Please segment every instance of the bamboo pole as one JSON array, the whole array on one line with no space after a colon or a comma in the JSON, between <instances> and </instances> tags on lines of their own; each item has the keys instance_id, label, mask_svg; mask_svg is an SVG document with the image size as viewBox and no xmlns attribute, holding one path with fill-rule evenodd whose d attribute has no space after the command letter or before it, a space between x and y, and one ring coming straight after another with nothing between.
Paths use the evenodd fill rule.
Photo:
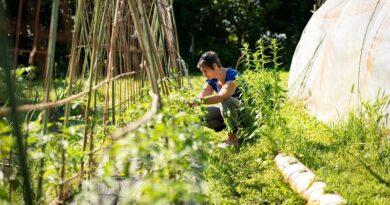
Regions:
<instances>
[{"instance_id":1,"label":"bamboo pole","mask_svg":"<svg viewBox=\"0 0 390 205\"><path fill-rule=\"evenodd\" d=\"M96 70L98 58L97 57L98 53L97 55L98 50L96 49L99 45L100 40L96 39L99 34L100 29L98 25L100 25L99 22L100 1L95 1L96 5L93 12L91 37L88 39L86 39L87 42L92 41L92 49L87 49L89 50L93 50L88 52L90 53L89 65L94 65L90 68L89 72L89 76L87 81L88 83L88 93L85 111L84 114L85 126L84 130L83 143L83 150L82 148L83 154L85 151L87 146L90 121L90 110L92 93L92 89L93 85L92 81L93 71L97 72ZM84 156L83 156L80 161L80 173L84 173Z\"/></svg>"},{"instance_id":2,"label":"bamboo pole","mask_svg":"<svg viewBox=\"0 0 390 205\"><path fill-rule=\"evenodd\" d=\"M57 32L58 16L58 12L59 0L53 0L52 7L52 12L50 29L48 50L46 64L46 68L47 72L46 77L46 83L45 81L46 87L46 93L45 100L48 101L50 100L50 95L49 97L52 81L52 77L54 64L55 54L56 36Z\"/></svg>"},{"instance_id":3,"label":"bamboo pole","mask_svg":"<svg viewBox=\"0 0 390 205\"><path fill-rule=\"evenodd\" d=\"M53 71L55 52L55 47L57 30L58 18L58 8L59 4L58 0L53 0L52 5L51 23L50 25L49 42L46 63L46 80L45 85L46 89L45 94L45 102L50 102L50 92L51 88ZM42 187L44 171L45 162L45 158L43 157L40 162L38 178L37 191L37 199L39 200L42 195ZM47 126L49 115L49 110L44 110L43 115L43 121L42 136L46 135L47 131ZM43 154L45 155L46 148L46 144L43 144L41 148Z\"/></svg>"},{"instance_id":4,"label":"bamboo pole","mask_svg":"<svg viewBox=\"0 0 390 205\"><path fill-rule=\"evenodd\" d=\"M87 145L88 141L88 137L90 122L90 110L93 84L92 77L95 71L97 76L98 68L97 70L99 55L99 46L103 38L104 38L103 33L103 25L104 25L102 21L100 21L101 15L101 8L103 8L100 3L102 1L97 0L94 9L92 24L92 38L91 36L92 49L90 59L90 65L94 65L90 71L88 81L88 94L86 107L85 114L85 126L83 140L83 146L82 151L85 152ZM84 173L84 157L82 157L80 164L80 173ZM103 10L103 17L104 15L104 9Z\"/></svg>"},{"instance_id":5,"label":"bamboo pole","mask_svg":"<svg viewBox=\"0 0 390 205\"><path fill-rule=\"evenodd\" d=\"M119 87L119 112L122 112L122 96L123 98L122 84L124 83L120 82L119 81L119 86L116 87ZM122 73L123 65L122 67L123 63L122 57L121 55L119 59L120 61L120 65L119 63L120 69L119 73Z\"/></svg>"},{"instance_id":6,"label":"bamboo pole","mask_svg":"<svg viewBox=\"0 0 390 205\"><path fill-rule=\"evenodd\" d=\"M120 109L121 114L126 108L126 89L127 79L125 79L119 84L120 100L120 105L121 103ZM125 23L123 22L128 20L124 17L128 16L125 14L122 21L121 22L120 33L121 31L121 43L123 42L126 46L130 48L128 40L126 37L130 35L128 34L130 33L126 32L127 25L123 24ZM120 64L121 66L120 74L121 73L123 73L127 72L127 68L129 67L129 57L131 53L130 51L130 53L121 55L121 59L123 63L124 64ZM127 8L125 7L123 6L123 8Z\"/></svg>"},{"instance_id":7,"label":"bamboo pole","mask_svg":"<svg viewBox=\"0 0 390 205\"><path fill-rule=\"evenodd\" d=\"M174 18L172 9L174 9L170 6L172 3L165 0L157 0L156 3L159 17L160 21L160 27L164 34L163 38L163 42L165 46L164 52L166 61L167 74L171 76L175 76L179 86L182 86L181 67L180 62L177 61L178 52L176 50L176 45L177 38L175 38L176 34L174 23Z\"/></svg>"},{"instance_id":8,"label":"bamboo pole","mask_svg":"<svg viewBox=\"0 0 390 205\"><path fill-rule=\"evenodd\" d=\"M137 0L138 5L141 18L141 20L146 41L149 48L149 49L144 51L150 54L151 59L151 65L148 66L152 66L154 67L150 70L155 70L159 73L163 94L167 95L169 92L168 88L165 81L165 76L163 68L160 60L159 55L154 38L153 39L152 34L148 19L146 16L146 10L141 0Z\"/></svg>"},{"instance_id":9,"label":"bamboo pole","mask_svg":"<svg viewBox=\"0 0 390 205\"><path fill-rule=\"evenodd\" d=\"M69 63L68 70L69 74L67 80L68 88L67 97L71 96L73 91L73 80L75 73L75 68L78 57L77 54L77 46L79 42L80 30L81 22L82 10L84 2L84 0L79 0L77 4L77 8L75 18L75 22L72 40L71 54L71 58ZM68 126L69 122L70 108L70 103L66 103L65 107L64 120L64 126Z\"/></svg>"},{"instance_id":10,"label":"bamboo pole","mask_svg":"<svg viewBox=\"0 0 390 205\"><path fill-rule=\"evenodd\" d=\"M120 36L118 44L121 45L125 45L125 47L130 48L128 45L128 43L126 37L127 36L126 33L124 22L125 21L124 18L126 15L127 14L123 15L123 19L120 23L120 25L118 29L120 34ZM119 55L119 73L126 73L125 68L128 67L128 61L129 53L121 53L123 54ZM126 83L126 80L125 80L121 82L119 82L119 105L120 103L119 109L121 113L124 109L123 107L122 109L122 101L125 101L125 97L124 99L125 94L122 87L126 88L122 85ZM123 10L124 6L120 6L122 7L122 11L120 11L124 13L125 11Z\"/></svg>"},{"instance_id":11,"label":"bamboo pole","mask_svg":"<svg viewBox=\"0 0 390 205\"><path fill-rule=\"evenodd\" d=\"M128 0L129 6L132 16L135 28L136 28L138 39L145 56L146 56L148 64L154 68L156 68L153 57L151 55L151 48L150 41L146 41L145 36L142 35L149 35L147 34L143 34L147 32L145 22L144 20L143 23L144 27L141 26L141 22L138 18L140 15L142 19L143 19L147 18L143 15L142 16L140 12L138 9L137 4L136 2L132 0ZM158 94L159 92L157 81L154 70L150 68L147 72L147 74L152 86L153 93ZM142 6L141 4L140 7Z\"/></svg>"},{"instance_id":12,"label":"bamboo pole","mask_svg":"<svg viewBox=\"0 0 390 205\"><path fill-rule=\"evenodd\" d=\"M90 134L89 155L88 153L88 168L89 170L88 175L88 179L90 179L91 169L92 171L93 159L93 155L92 151L94 148L94 130L96 122L96 120L93 120L91 125ZM96 113L97 107L97 103L98 97L97 95L98 93L95 89L94 94L94 105L93 103L94 111L94 118L98 117L97 116L97 111ZM98 80L98 73L96 68L95 71L95 80L94 78L95 84L97 84ZM100 67L99 65L98 67Z\"/></svg>"},{"instance_id":13,"label":"bamboo pole","mask_svg":"<svg viewBox=\"0 0 390 205\"><path fill-rule=\"evenodd\" d=\"M82 16L83 19L86 19L80 22L82 22L81 29L81 38L82 44L88 44L90 43L89 40L93 34L94 33L89 31L88 25L92 23L89 23L88 20L90 20L86 17ZM91 50L86 48L85 50L84 48L85 55L84 53L83 65L81 69L81 77L86 77L87 67L90 67L88 63L89 63L89 60L87 59L91 58ZM84 8L85 8L88 3L87 2L84 4Z\"/></svg>"},{"instance_id":14,"label":"bamboo pole","mask_svg":"<svg viewBox=\"0 0 390 205\"><path fill-rule=\"evenodd\" d=\"M166 72L168 76L171 72L170 70L171 64L170 60L171 62L170 56L167 57L166 53L168 52L168 54L170 53L169 48L169 33L166 22L167 14L164 8L165 4L159 0L156 0L156 2L155 15L154 15L157 21L155 31L156 29L157 32L159 27L162 31L161 33L160 31L160 36L159 41L161 49L162 47L163 53L162 51L163 56L164 66L167 69Z\"/></svg>"},{"instance_id":15,"label":"bamboo pole","mask_svg":"<svg viewBox=\"0 0 390 205\"><path fill-rule=\"evenodd\" d=\"M85 151L87 146L88 140L88 136L90 124L90 110L92 94L92 83L93 85L92 77L95 72L97 76L97 64L98 58L94 57L94 61L95 60L93 68L90 70L90 74L88 79L89 85L89 89L86 106L85 115L85 126L83 140L83 146L82 150L84 154ZM84 170L84 156L83 156L80 163L80 172L83 172ZM92 54L92 56L96 55L97 54Z\"/></svg>"},{"instance_id":16,"label":"bamboo pole","mask_svg":"<svg viewBox=\"0 0 390 205\"><path fill-rule=\"evenodd\" d=\"M119 16L117 20L116 31L115 35L116 35L114 42L114 55L112 55L113 58L111 76L114 76L121 72L120 71L120 70L123 64L121 59L122 59L121 53L126 53L129 51L128 48L121 49L117 49L117 45L120 45L122 34L120 29L123 22L123 15L124 11L123 10L123 6L124 2L123 1L119 1L118 5L118 12L115 11L115 14L121 15L120 18L121 19L119 22ZM117 98L116 94L117 84L114 80L112 83L111 81L111 114L112 124L116 124L116 116L115 118L116 112L116 98ZM119 65L115 60L115 59L119 59ZM119 97L119 102L120 100L120 95Z\"/></svg>"},{"instance_id":17,"label":"bamboo pole","mask_svg":"<svg viewBox=\"0 0 390 205\"><path fill-rule=\"evenodd\" d=\"M130 80L136 78L136 75L126 81L126 90L127 108L131 107L130 106L131 96L131 89L133 89L132 85L131 84ZM133 46L136 47L134 41L135 41L132 37L133 32L134 34L134 30L133 26L129 26L128 35L129 37L130 35L129 43L129 47ZM135 52L131 52L133 53L130 53L128 65L127 70L133 70L133 67L135 72L136 70L135 66L133 66L134 61L133 60L133 56ZM128 22L132 22L131 15L129 15L128 20Z\"/></svg>"},{"instance_id":18,"label":"bamboo pole","mask_svg":"<svg viewBox=\"0 0 390 205\"><path fill-rule=\"evenodd\" d=\"M173 35L175 36L174 40L174 44L177 55L180 58L176 60L182 61L182 58L180 57L179 50L179 45L177 33L177 27L174 13L175 14L173 6L171 6L170 9L172 17L172 19ZM183 79L182 70L186 68L182 67L186 64L184 63L186 62L182 63L181 62L177 64L177 69L179 81L180 82L179 86L182 86L183 84ZM189 80L189 78L188 73L185 73L185 74ZM190 86L192 90L192 87L191 82L189 81ZM173 4L173 0L169 3L172 5ZM186 72L186 70L183 71Z\"/></svg>"},{"instance_id":19,"label":"bamboo pole","mask_svg":"<svg viewBox=\"0 0 390 205\"><path fill-rule=\"evenodd\" d=\"M116 86L115 85L115 81L111 81L111 108L112 110L111 115L112 119L111 117L112 121L111 124L115 124L115 97L116 99L115 90ZM115 73L112 73L112 75L115 75ZM116 70L112 70L113 72Z\"/></svg>"},{"instance_id":20,"label":"bamboo pole","mask_svg":"<svg viewBox=\"0 0 390 205\"><path fill-rule=\"evenodd\" d=\"M52 5L49 40L46 64L46 94L45 99L47 103L50 99L50 91L52 82L55 53L56 40L57 36L58 14L59 0L53 0ZM40 172L38 184L38 198L42 195L41 191L42 189L42 185L44 169L44 158L42 158L40 166ZM65 151L60 144L61 156L61 182L63 181L65 172ZM44 110L43 125L42 134L46 136L48 118L49 114L49 110ZM60 194L59 199L61 202L62 198L63 185L60 182ZM45 155L46 149L46 143L42 147L42 151ZM63 137L61 137L60 141L63 141Z\"/></svg>"},{"instance_id":21,"label":"bamboo pole","mask_svg":"<svg viewBox=\"0 0 390 205\"><path fill-rule=\"evenodd\" d=\"M112 28L110 44L109 56L109 60L107 72L107 80L105 95L104 107L103 120L103 132L104 134L103 139L103 143L105 143L105 136L107 133L106 127L108 118L108 101L109 95L110 81L111 77L114 67L115 47L116 34L117 30L117 26L119 9L119 5L120 1L116 0L115 7L115 11L113 23Z\"/></svg>"},{"instance_id":22,"label":"bamboo pole","mask_svg":"<svg viewBox=\"0 0 390 205\"><path fill-rule=\"evenodd\" d=\"M130 105L132 98L132 93L134 88L135 90L134 84L134 80L137 79L139 74L137 75L136 75L132 78L128 80L127 85L130 86L130 90L127 90L127 96L128 102L127 107L130 107ZM133 67L136 72L137 67L134 61L134 58L135 52L134 52L132 53L131 53L129 65L132 67L128 68L131 70ZM135 40L131 39L130 40L130 45L132 45L136 47L136 43ZM130 32L131 34L135 33L134 27L132 25ZM131 19L131 15L129 18Z\"/></svg>"},{"instance_id":23,"label":"bamboo pole","mask_svg":"<svg viewBox=\"0 0 390 205\"><path fill-rule=\"evenodd\" d=\"M163 18L161 18L160 13L160 6L159 8L160 3L157 1L154 6L152 18L151 28L152 28L153 37L156 41L157 45L156 43L157 48L160 48L161 52L160 53L158 49L157 52L157 56L160 61L162 61L162 64L164 72L164 76L169 75L170 71L169 63L169 59L167 57L166 52L165 52L167 48L166 45L167 41L166 37L167 37L164 26Z\"/></svg>"}]
</instances>

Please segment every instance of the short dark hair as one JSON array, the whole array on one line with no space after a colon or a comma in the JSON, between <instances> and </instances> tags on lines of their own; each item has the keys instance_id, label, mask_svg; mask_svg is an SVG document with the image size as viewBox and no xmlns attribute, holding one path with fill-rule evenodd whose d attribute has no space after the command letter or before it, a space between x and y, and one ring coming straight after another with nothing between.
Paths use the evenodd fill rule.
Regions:
<instances>
[{"instance_id":1,"label":"short dark hair","mask_svg":"<svg viewBox=\"0 0 390 205\"><path fill-rule=\"evenodd\" d=\"M213 67L214 63L216 63L218 67L222 67L220 60L216 52L212 51L208 51L204 53L203 53L198 62L197 66L200 70L200 68L206 66L212 69L214 69Z\"/></svg>"}]
</instances>

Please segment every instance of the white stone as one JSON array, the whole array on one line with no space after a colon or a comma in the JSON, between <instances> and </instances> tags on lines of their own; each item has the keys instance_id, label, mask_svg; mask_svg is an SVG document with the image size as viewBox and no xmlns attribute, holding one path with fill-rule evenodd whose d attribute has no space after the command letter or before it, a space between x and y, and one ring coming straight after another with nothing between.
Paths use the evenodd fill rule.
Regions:
<instances>
[{"instance_id":1,"label":"white stone","mask_svg":"<svg viewBox=\"0 0 390 205\"><path fill-rule=\"evenodd\" d=\"M336 194L324 194L319 197L319 204L322 205L334 205L345 204L346 202L347 201L340 196Z\"/></svg>"},{"instance_id":2,"label":"white stone","mask_svg":"<svg viewBox=\"0 0 390 205\"><path fill-rule=\"evenodd\" d=\"M303 172L307 170L307 169L303 164L297 163L298 164L293 164L289 166L288 166L284 169L282 170L284 177L285 175L286 180L288 180L293 174L297 172L300 173L298 172Z\"/></svg>"},{"instance_id":3,"label":"white stone","mask_svg":"<svg viewBox=\"0 0 390 205\"><path fill-rule=\"evenodd\" d=\"M275 161L279 169L283 169L288 166L290 165L290 163L291 157L289 157L282 155L278 154L280 155L278 155L275 157Z\"/></svg>"},{"instance_id":4,"label":"white stone","mask_svg":"<svg viewBox=\"0 0 390 205\"><path fill-rule=\"evenodd\" d=\"M310 200L307 201L310 201L311 197L319 194L322 195L326 186L326 184L322 182L313 182L310 187L303 192L303 197Z\"/></svg>"},{"instance_id":5,"label":"white stone","mask_svg":"<svg viewBox=\"0 0 390 205\"><path fill-rule=\"evenodd\" d=\"M311 172L310 171L308 172L300 173L297 177L293 179L292 184L295 188L298 193L303 193L310 185L313 181L315 177L315 175Z\"/></svg>"},{"instance_id":6,"label":"white stone","mask_svg":"<svg viewBox=\"0 0 390 205\"><path fill-rule=\"evenodd\" d=\"M282 154L280 154L275 157L275 162L282 173L285 179L292 187L296 191L304 198L308 201L308 204L323 205L334 205L343 204L347 201L340 196L336 194L324 194L324 190L326 186L326 184L322 182L315 182L315 174L312 172L295 158L286 156ZM295 164L291 164L292 161Z\"/></svg>"}]
</instances>

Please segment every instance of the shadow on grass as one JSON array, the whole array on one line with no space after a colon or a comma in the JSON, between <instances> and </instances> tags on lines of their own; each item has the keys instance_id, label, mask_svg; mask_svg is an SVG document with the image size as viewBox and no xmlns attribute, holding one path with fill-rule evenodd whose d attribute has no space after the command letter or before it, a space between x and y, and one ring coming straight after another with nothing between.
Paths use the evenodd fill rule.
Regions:
<instances>
[{"instance_id":1,"label":"shadow on grass","mask_svg":"<svg viewBox=\"0 0 390 205\"><path fill-rule=\"evenodd\" d=\"M364 162L361 160L359 160L368 172L377 180L381 183L385 185L389 188L390 188L390 181L385 179L381 175L376 172L369 166Z\"/></svg>"}]
</instances>

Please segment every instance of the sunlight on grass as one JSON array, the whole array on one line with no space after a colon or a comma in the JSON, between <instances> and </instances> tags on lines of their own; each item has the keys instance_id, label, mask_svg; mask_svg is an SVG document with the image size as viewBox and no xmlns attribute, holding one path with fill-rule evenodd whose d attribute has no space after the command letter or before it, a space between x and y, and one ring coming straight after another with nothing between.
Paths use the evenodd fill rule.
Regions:
<instances>
[{"instance_id":1,"label":"sunlight on grass","mask_svg":"<svg viewBox=\"0 0 390 205\"><path fill-rule=\"evenodd\" d=\"M377 117L366 119L359 113L351 113L349 119L331 124L322 123L318 121L306 111L303 102L295 99L285 99L280 109L268 117L273 119L264 118L264 113L255 120L261 122L254 128L255 132L250 136L239 136L243 142L239 147L213 150L208 156L210 164L205 174L209 187L208 195L213 203L228 204L262 204L266 203L301 204L305 203L297 194L293 192L283 180L279 172L272 161L275 154L281 152L295 156L310 169L323 181L327 184L326 192L339 194L352 204L388 204L390 200L389 177L389 144L384 137L386 132L377 122ZM268 73L251 73L250 82L252 90L251 94L257 93L257 101L261 103L257 105L250 104L251 109L256 112L262 109L263 103L269 98L273 97L272 93L263 93L263 86L270 85ZM200 74L191 77L194 88L193 92L195 97L200 92L205 80ZM279 85L283 90L287 90L289 72L281 72ZM210 140L218 144L225 136L225 132L215 133L211 131ZM381 106L377 105L365 105L369 111L373 110L369 116L381 116L375 109ZM264 106L272 106L272 103Z\"/></svg>"},{"instance_id":2,"label":"sunlight on grass","mask_svg":"<svg viewBox=\"0 0 390 205\"><path fill-rule=\"evenodd\" d=\"M281 82L280 82L283 89L287 90L288 85L288 81L289 73L288 71L282 71L280 74Z\"/></svg>"}]
</instances>

